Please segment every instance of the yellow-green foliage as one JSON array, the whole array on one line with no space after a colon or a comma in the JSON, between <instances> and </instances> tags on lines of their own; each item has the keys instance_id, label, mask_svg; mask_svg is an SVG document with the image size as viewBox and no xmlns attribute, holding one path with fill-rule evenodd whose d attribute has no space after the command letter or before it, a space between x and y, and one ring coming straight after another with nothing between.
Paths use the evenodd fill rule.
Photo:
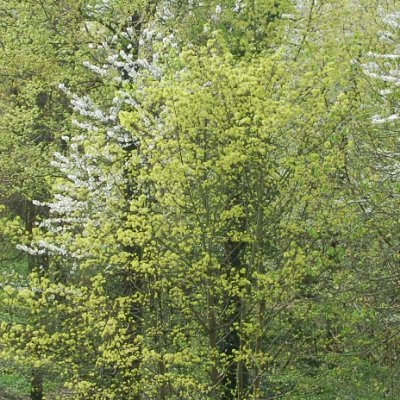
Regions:
<instances>
[{"instance_id":1,"label":"yellow-green foliage","mask_svg":"<svg viewBox=\"0 0 400 400\"><path fill-rule=\"evenodd\" d=\"M53 208L53 224L47 233L31 228L33 250L47 249L49 258L20 285L3 276L0 302L5 316L0 326L0 358L41 370L54 369L76 399L230 400L333 398L342 385L357 396L381 395L386 369L396 361L387 351L388 362L375 375L369 391L349 383L350 374L365 374L378 356L358 356L373 342L379 311L369 311L370 279L381 279L380 250L396 262L389 226L398 230L397 223L385 224L379 211L373 219L361 205L371 195L374 206L385 197L380 197L377 173L359 164L358 152L375 144L366 140L363 92L368 93L354 60L366 44L358 39L365 25L347 25L347 17L356 7L348 1L299 2L297 9L287 2L266 1L246 3L239 13L231 3L188 6L188 14L177 13L177 46L161 56L163 76L151 74L151 68L140 70L136 79L121 89L132 101L119 112L117 123L135 139L127 146L108 135L109 121L82 140L71 134L69 157L71 169L54 184L57 200L71 206L70 213ZM13 238L20 227L8 221L0 232ZM143 4L150 27L158 19ZM389 200L388 209L396 216L395 200ZM393 183L383 185L394 196ZM370 153L364 153L361 160L371 160ZM381 331L382 337L388 338L390 329ZM393 297L396 288L388 284Z\"/></svg>"}]
</instances>

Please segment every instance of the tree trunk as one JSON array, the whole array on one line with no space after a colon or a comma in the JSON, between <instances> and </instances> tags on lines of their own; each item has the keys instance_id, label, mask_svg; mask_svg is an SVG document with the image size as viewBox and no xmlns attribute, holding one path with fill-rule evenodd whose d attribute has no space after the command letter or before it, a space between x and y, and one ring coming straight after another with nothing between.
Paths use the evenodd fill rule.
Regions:
<instances>
[{"instance_id":1,"label":"tree trunk","mask_svg":"<svg viewBox=\"0 0 400 400\"><path fill-rule=\"evenodd\" d=\"M43 378L41 372L37 369L33 368L31 374L31 387L30 400L43 400Z\"/></svg>"},{"instance_id":2,"label":"tree trunk","mask_svg":"<svg viewBox=\"0 0 400 400\"><path fill-rule=\"evenodd\" d=\"M214 307L214 299L209 289L207 296L208 320L208 334L209 346L212 352L212 356L213 364L210 371L210 376L212 384L214 389L213 393L216 394L219 382L219 376L217 366L217 361L218 357L213 353L218 351L217 344L217 325Z\"/></svg>"},{"instance_id":3,"label":"tree trunk","mask_svg":"<svg viewBox=\"0 0 400 400\"><path fill-rule=\"evenodd\" d=\"M243 316L244 307L243 300L238 295L227 299L229 309L233 310L226 317L223 325L225 329L223 333L225 337L220 346L221 351L226 355L229 362L222 380L223 400L233 399L241 400L247 383L246 370L244 362L235 360L236 355L239 353L243 344L241 339L239 330L234 325L235 321L241 323ZM241 266L240 256L245 244L228 240L225 246L225 257L227 261L227 266L231 268L235 271L239 271Z\"/></svg>"},{"instance_id":4,"label":"tree trunk","mask_svg":"<svg viewBox=\"0 0 400 400\"><path fill-rule=\"evenodd\" d=\"M40 370L36 368L32 368L30 381L31 385L30 400L43 400L43 376ZM26 200L25 207L25 227L30 236L33 232L33 228L37 214L35 207L30 201ZM29 272L33 272L34 269L39 266L40 260L41 262L41 257L36 256L32 255L28 255L28 262Z\"/></svg>"}]
</instances>

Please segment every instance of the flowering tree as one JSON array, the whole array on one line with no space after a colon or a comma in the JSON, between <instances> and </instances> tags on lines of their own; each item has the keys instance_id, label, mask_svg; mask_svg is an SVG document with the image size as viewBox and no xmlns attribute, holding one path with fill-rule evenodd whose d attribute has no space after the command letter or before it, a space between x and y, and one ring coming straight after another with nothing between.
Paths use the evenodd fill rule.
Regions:
<instances>
[{"instance_id":1,"label":"flowering tree","mask_svg":"<svg viewBox=\"0 0 400 400\"><path fill-rule=\"evenodd\" d=\"M370 326L364 276L353 272L363 263L379 261L380 228L377 217L369 226L368 209L358 207L367 196L377 202L376 192L360 188L363 182L370 185L373 172L361 169L357 157L361 129L356 125L363 110L359 92L362 84L351 61L357 51L355 27L345 25L346 15L356 6L345 1L320 2L273 2L266 0L255 4L236 2L178 4L170 1L131 6L124 2L100 2L86 8L92 58L84 62L101 88L79 96L65 84L60 87L75 112L74 127L61 135L62 147L54 156L53 167L59 173L53 184L53 200L35 202L48 213L32 231L33 239L18 247L35 257L46 257L23 287L7 286L1 298L3 307L25 309L26 319L1 324L2 355L7 358L13 350L21 361L33 363L37 369L53 369L62 378L69 395L77 399L212 399L313 398L315 393L326 393L326 398L350 393L371 400L381 386L358 388L360 364L352 354L374 335L359 334L354 344L349 338ZM337 29L328 22L341 17L347 30L346 42L338 41ZM366 252L365 227L372 227L372 249ZM352 371L357 378L355 385L343 371ZM126 19L115 21L114 12L124 14Z\"/></svg>"}]
</instances>

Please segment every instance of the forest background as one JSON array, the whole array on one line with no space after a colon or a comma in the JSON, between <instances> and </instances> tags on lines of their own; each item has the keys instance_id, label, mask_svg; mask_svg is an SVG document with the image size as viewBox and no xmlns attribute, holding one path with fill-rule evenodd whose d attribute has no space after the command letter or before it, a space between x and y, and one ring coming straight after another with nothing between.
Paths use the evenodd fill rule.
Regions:
<instances>
[{"instance_id":1,"label":"forest background","mask_svg":"<svg viewBox=\"0 0 400 400\"><path fill-rule=\"evenodd\" d=\"M5 399L160 400L243 400L280 399L291 400L400 399L399 178L400 173L399 112L400 12L395 0L187 0L21 0L0 0L0 397Z\"/></svg>"}]
</instances>

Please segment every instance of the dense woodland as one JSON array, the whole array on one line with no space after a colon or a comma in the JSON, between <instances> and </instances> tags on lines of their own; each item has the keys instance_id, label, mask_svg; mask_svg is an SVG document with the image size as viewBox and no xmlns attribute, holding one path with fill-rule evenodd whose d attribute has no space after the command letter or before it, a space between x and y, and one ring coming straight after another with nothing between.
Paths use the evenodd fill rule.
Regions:
<instances>
[{"instance_id":1,"label":"dense woodland","mask_svg":"<svg viewBox=\"0 0 400 400\"><path fill-rule=\"evenodd\" d=\"M0 395L1 399L152 400L399 400L400 391L400 6L391 0L0 0ZM17 391L16 381L26 383Z\"/></svg>"}]
</instances>

